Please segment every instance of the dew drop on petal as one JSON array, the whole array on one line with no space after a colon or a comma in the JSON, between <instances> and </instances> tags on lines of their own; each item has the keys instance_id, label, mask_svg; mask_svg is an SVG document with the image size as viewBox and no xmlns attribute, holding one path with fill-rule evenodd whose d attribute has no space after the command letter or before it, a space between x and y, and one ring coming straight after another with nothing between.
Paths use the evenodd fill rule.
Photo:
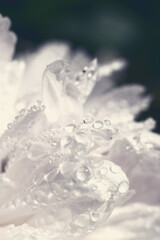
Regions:
<instances>
[{"instance_id":1,"label":"dew drop on petal","mask_svg":"<svg viewBox=\"0 0 160 240\"><path fill-rule=\"evenodd\" d=\"M129 188L129 185L127 181L124 181L120 183L118 187L118 191L122 194L127 192Z\"/></svg>"},{"instance_id":2,"label":"dew drop on petal","mask_svg":"<svg viewBox=\"0 0 160 240\"><path fill-rule=\"evenodd\" d=\"M90 175L90 171L89 170L86 166L83 166L81 167L77 170L76 175L77 179L81 181L85 181L89 179Z\"/></svg>"},{"instance_id":3,"label":"dew drop on petal","mask_svg":"<svg viewBox=\"0 0 160 240\"><path fill-rule=\"evenodd\" d=\"M8 123L7 128L10 129L12 128L12 123Z\"/></svg>"},{"instance_id":4,"label":"dew drop on petal","mask_svg":"<svg viewBox=\"0 0 160 240\"><path fill-rule=\"evenodd\" d=\"M59 169L62 175L66 177L68 176L68 177L72 174L74 165L70 163L67 161L68 162L64 162L60 164Z\"/></svg>"},{"instance_id":5,"label":"dew drop on petal","mask_svg":"<svg viewBox=\"0 0 160 240\"><path fill-rule=\"evenodd\" d=\"M76 125L74 124L69 124L65 127L65 131L69 133L72 133L76 127Z\"/></svg>"},{"instance_id":6,"label":"dew drop on petal","mask_svg":"<svg viewBox=\"0 0 160 240\"><path fill-rule=\"evenodd\" d=\"M20 112L21 117L22 116L26 113L26 109L21 109Z\"/></svg>"},{"instance_id":7,"label":"dew drop on petal","mask_svg":"<svg viewBox=\"0 0 160 240\"><path fill-rule=\"evenodd\" d=\"M103 128L103 122L99 120L97 120L93 125L93 126L95 129L99 129Z\"/></svg>"},{"instance_id":8,"label":"dew drop on petal","mask_svg":"<svg viewBox=\"0 0 160 240\"><path fill-rule=\"evenodd\" d=\"M120 167L116 165L112 165L110 168L111 172L115 173L115 174L119 173L121 169L120 168Z\"/></svg>"},{"instance_id":9,"label":"dew drop on petal","mask_svg":"<svg viewBox=\"0 0 160 240\"><path fill-rule=\"evenodd\" d=\"M111 121L107 119L106 120L105 118L104 123L107 127L111 126Z\"/></svg>"},{"instance_id":10,"label":"dew drop on petal","mask_svg":"<svg viewBox=\"0 0 160 240\"><path fill-rule=\"evenodd\" d=\"M90 217L93 222L97 222L97 221L99 218L99 213L93 210L90 212Z\"/></svg>"},{"instance_id":11,"label":"dew drop on petal","mask_svg":"<svg viewBox=\"0 0 160 240\"><path fill-rule=\"evenodd\" d=\"M75 140L79 143L84 143L85 136L85 132L78 132L75 137Z\"/></svg>"},{"instance_id":12,"label":"dew drop on petal","mask_svg":"<svg viewBox=\"0 0 160 240\"><path fill-rule=\"evenodd\" d=\"M91 114L87 114L84 119L83 122L87 124L92 123L93 122L93 118Z\"/></svg>"}]
</instances>

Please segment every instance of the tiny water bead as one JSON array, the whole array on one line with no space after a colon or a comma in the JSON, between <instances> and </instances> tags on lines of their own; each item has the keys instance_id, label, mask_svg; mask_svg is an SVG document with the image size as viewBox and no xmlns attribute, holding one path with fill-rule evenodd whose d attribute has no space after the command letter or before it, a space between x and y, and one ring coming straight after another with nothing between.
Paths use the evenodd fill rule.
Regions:
<instances>
[{"instance_id":1,"label":"tiny water bead","mask_svg":"<svg viewBox=\"0 0 160 240\"><path fill-rule=\"evenodd\" d=\"M127 181L123 181L119 184L118 191L122 194L124 194L128 191L129 187L129 183Z\"/></svg>"},{"instance_id":2,"label":"tiny water bead","mask_svg":"<svg viewBox=\"0 0 160 240\"><path fill-rule=\"evenodd\" d=\"M86 65L82 70L83 73L86 73L88 69L88 67Z\"/></svg>"},{"instance_id":3,"label":"tiny water bead","mask_svg":"<svg viewBox=\"0 0 160 240\"><path fill-rule=\"evenodd\" d=\"M93 122L93 116L91 114L87 114L84 119L83 121L85 124L89 124Z\"/></svg>"},{"instance_id":4,"label":"tiny water bead","mask_svg":"<svg viewBox=\"0 0 160 240\"><path fill-rule=\"evenodd\" d=\"M12 123L8 123L7 127L8 129L12 129Z\"/></svg>"},{"instance_id":5,"label":"tiny water bead","mask_svg":"<svg viewBox=\"0 0 160 240\"><path fill-rule=\"evenodd\" d=\"M103 122L101 120L97 120L93 125L93 128L98 129L104 128L103 127Z\"/></svg>"},{"instance_id":6,"label":"tiny water bead","mask_svg":"<svg viewBox=\"0 0 160 240\"><path fill-rule=\"evenodd\" d=\"M21 109L20 112L21 117L22 116L26 114L27 110L25 109Z\"/></svg>"},{"instance_id":7,"label":"tiny water bead","mask_svg":"<svg viewBox=\"0 0 160 240\"><path fill-rule=\"evenodd\" d=\"M97 212L93 210L93 211L90 212L90 217L93 222L97 222L100 216L101 215Z\"/></svg>"},{"instance_id":8,"label":"tiny water bead","mask_svg":"<svg viewBox=\"0 0 160 240\"><path fill-rule=\"evenodd\" d=\"M109 140L110 139L111 140L113 138L118 134L118 130L113 128L109 128L105 130L106 134Z\"/></svg>"},{"instance_id":9,"label":"tiny water bead","mask_svg":"<svg viewBox=\"0 0 160 240\"><path fill-rule=\"evenodd\" d=\"M111 125L111 121L107 119L106 120L105 118L104 123L107 127L110 127Z\"/></svg>"},{"instance_id":10,"label":"tiny water bead","mask_svg":"<svg viewBox=\"0 0 160 240\"><path fill-rule=\"evenodd\" d=\"M76 127L76 125L74 124L69 124L65 127L65 131L68 133L72 133Z\"/></svg>"},{"instance_id":11,"label":"tiny water bead","mask_svg":"<svg viewBox=\"0 0 160 240\"><path fill-rule=\"evenodd\" d=\"M75 140L79 143L84 143L84 139L85 141L87 137L86 138L86 133L83 131L79 132L77 132L75 136Z\"/></svg>"}]
</instances>

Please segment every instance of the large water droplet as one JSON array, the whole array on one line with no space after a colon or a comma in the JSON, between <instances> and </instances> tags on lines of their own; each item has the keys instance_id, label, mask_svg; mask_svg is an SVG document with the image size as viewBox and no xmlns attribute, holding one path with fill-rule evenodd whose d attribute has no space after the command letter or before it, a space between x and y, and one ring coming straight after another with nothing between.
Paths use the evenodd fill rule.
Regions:
<instances>
[{"instance_id":1,"label":"large water droplet","mask_svg":"<svg viewBox=\"0 0 160 240\"><path fill-rule=\"evenodd\" d=\"M115 165L112 165L110 168L112 172L116 174L120 172L120 170L121 170L119 166Z\"/></svg>"},{"instance_id":2,"label":"large water droplet","mask_svg":"<svg viewBox=\"0 0 160 240\"><path fill-rule=\"evenodd\" d=\"M74 168L74 164L70 162L66 161L66 162L61 163L59 167L60 171L63 176L68 177L72 175Z\"/></svg>"},{"instance_id":3,"label":"large water droplet","mask_svg":"<svg viewBox=\"0 0 160 240\"><path fill-rule=\"evenodd\" d=\"M87 181L88 180L90 176L90 172L88 168L85 166L80 167L77 171L76 174L77 179L81 181Z\"/></svg>"}]
</instances>

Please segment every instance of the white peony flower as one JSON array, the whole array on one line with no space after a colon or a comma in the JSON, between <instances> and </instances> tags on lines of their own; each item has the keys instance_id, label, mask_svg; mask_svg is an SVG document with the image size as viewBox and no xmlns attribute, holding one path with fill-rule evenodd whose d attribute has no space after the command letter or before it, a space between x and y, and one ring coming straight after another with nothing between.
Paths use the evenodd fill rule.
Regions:
<instances>
[{"instance_id":1,"label":"white peony flower","mask_svg":"<svg viewBox=\"0 0 160 240\"><path fill-rule=\"evenodd\" d=\"M151 118L139 123L134 120L138 113L148 107L150 100L149 96L144 95L145 91L144 87L139 85L129 85L115 88L109 79L114 71L121 70L126 64L121 60L116 60L105 65L98 65L96 58L92 62L84 52L73 53L68 45L61 43L51 43L44 46L35 53L22 56L17 59L12 60L16 36L9 31L10 22L8 18L4 18L0 14L0 113L0 191L0 239L7 240L60 240L77 239L92 240L96 239L115 240L158 240L160 235L160 209L159 205L160 197L159 189L160 171L160 136L150 131L155 127L155 121Z\"/></svg>"}]
</instances>

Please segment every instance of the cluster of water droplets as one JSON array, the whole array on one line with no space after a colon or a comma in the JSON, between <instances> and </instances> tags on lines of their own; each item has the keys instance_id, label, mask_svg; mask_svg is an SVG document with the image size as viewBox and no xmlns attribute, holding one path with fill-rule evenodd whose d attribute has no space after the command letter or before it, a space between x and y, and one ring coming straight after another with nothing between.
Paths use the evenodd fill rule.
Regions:
<instances>
[{"instance_id":1,"label":"cluster of water droplets","mask_svg":"<svg viewBox=\"0 0 160 240\"><path fill-rule=\"evenodd\" d=\"M43 117L43 111L44 107L39 103L28 110L21 110L20 114L15 120L12 125L9 125L7 130L2 137L1 142L5 142L4 139L8 139L8 147L4 147L1 151L6 153L7 162L7 166L2 178L1 185L12 183L10 189L12 193L10 200L2 204L0 218L3 225L7 223L17 222L17 224L27 222L33 226L39 226L43 227L54 223L53 236L57 239L68 239L72 236L75 239L93 230L107 219L116 205L122 203L128 194L129 186L128 179L119 166L108 160L106 156L106 150L110 145L113 138L117 135L117 130L112 127L111 123L108 119L100 120L94 120L92 115L87 114L80 124L70 123L63 128L52 126L43 129L39 135L34 136L34 131L36 134L36 126Z\"/></svg>"},{"instance_id":2,"label":"cluster of water droplets","mask_svg":"<svg viewBox=\"0 0 160 240\"><path fill-rule=\"evenodd\" d=\"M26 137L32 136L38 132L39 132L39 128L43 121L43 117L44 117L43 113L44 107L41 103L42 102L38 101L37 104L33 105L30 109L22 109L16 117L12 123L8 123L7 128L7 129L3 134L0 139L0 149L1 167L2 169L2 164L3 160L10 158L9 164L11 161L14 149L18 148L17 147L17 144L22 144L24 140L24 142L28 141Z\"/></svg>"},{"instance_id":3,"label":"cluster of water droplets","mask_svg":"<svg viewBox=\"0 0 160 240\"><path fill-rule=\"evenodd\" d=\"M82 103L84 103L89 95L90 95L91 91L92 91L95 84L98 79L98 68L97 59L95 59L88 65L90 66L86 66L76 75L76 79L75 83L77 87L81 93L81 94L80 98Z\"/></svg>"}]
</instances>

